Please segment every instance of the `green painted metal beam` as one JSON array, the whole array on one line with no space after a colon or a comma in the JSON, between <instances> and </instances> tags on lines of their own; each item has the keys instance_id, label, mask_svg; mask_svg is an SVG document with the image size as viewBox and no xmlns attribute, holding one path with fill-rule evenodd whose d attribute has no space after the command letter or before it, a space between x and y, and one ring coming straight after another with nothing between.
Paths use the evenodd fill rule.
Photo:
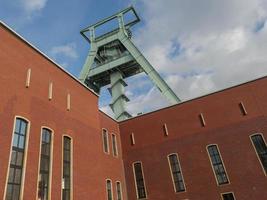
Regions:
<instances>
[{"instance_id":1,"label":"green painted metal beam","mask_svg":"<svg viewBox=\"0 0 267 200\"><path fill-rule=\"evenodd\" d=\"M123 78L123 75L118 71L110 74L111 83L110 92L111 90L112 100L110 106L113 111L115 115L115 118L120 121L123 120L127 119L130 115L127 111L126 113L125 105L126 107L126 102L130 100L125 96L125 86Z\"/></svg>"},{"instance_id":2,"label":"green painted metal beam","mask_svg":"<svg viewBox=\"0 0 267 200\"><path fill-rule=\"evenodd\" d=\"M88 84L88 86L99 91L101 87L110 83L111 87L109 88L112 98L110 105L114 113L117 120L123 120L129 118L131 115L126 110L126 103L129 99L125 95L125 88L126 84L124 78L132 76L143 71L145 72L154 84L167 99L173 104L179 103L180 100L168 85L132 42L130 39L131 35L128 28L140 21L140 19L132 6L109 17L86 28L81 31L82 36L92 45L80 75L80 80ZM95 35L95 29L115 19L117 19L118 23L118 27L112 29L108 32L98 36ZM124 24L124 14L132 12L135 18ZM87 32L89 32L89 37L87 36Z\"/></svg>"},{"instance_id":3,"label":"green painted metal beam","mask_svg":"<svg viewBox=\"0 0 267 200\"><path fill-rule=\"evenodd\" d=\"M90 70L88 74L87 72L88 77L91 77L98 74L103 73L103 72L111 70L120 66L126 63L133 61L135 59L131 56L133 55L127 54L129 55L124 55L124 56L112 61L105 64L99 66Z\"/></svg>"},{"instance_id":4,"label":"green painted metal beam","mask_svg":"<svg viewBox=\"0 0 267 200\"><path fill-rule=\"evenodd\" d=\"M120 34L119 39L122 43L143 69L144 71L149 77L152 81L157 87L160 91L171 103L175 104L180 102L181 101L173 91L168 85L161 77L158 73L153 67L142 54L135 46L127 36L122 32L120 32Z\"/></svg>"},{"instance_id":5,"label":"green painted metal beam","mask_svg":"<svg viewBox=\"0 0 267 200\"><path fill-rule=\"evenodd\" d=\"M86 79L90 71L92 65L93 65L95 57L96 57L97 52L97 48L95 44L93 43L91 43L91 48L89 53L86 59L85 63L79 76L79 80L83 82L85 82Z\"/></svg>"}]
</instances>

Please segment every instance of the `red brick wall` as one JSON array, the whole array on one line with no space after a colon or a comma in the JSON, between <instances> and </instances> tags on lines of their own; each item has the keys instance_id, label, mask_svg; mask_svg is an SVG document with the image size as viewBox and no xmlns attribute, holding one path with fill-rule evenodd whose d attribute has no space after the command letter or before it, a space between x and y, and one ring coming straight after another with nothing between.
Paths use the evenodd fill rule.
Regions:
<instances>
[{"instance_id":1,"label":"red brick wall","mask_svg":"<svg viewBox=\"0 0 267 200\"><path fill-rule=\"evenodd\" d=\"M41 126L50 127L54 132L52 180L52 199L60 199L61 195L62 151L62 138L65 133L73 138L73 199L106 199L106 178L111 179L113 184L113 196L116 197L115 185L116 181L121 181L124 199L136 199L136 194L133 176L132 163L136 161L142 161L147 191L149 199L196 199L200 200L215 199L220 199L220 193L227 192L234 192L237 200L251 200L267 199L267 180L249 138L252 133L261 132L267 140L267 92L266 88L267 78L260 79L246 84L193 100L119 123L113 120L98 110L98 97L54 64L13 34L0 24L0 103L0 166L0 196L3 196L6 180L14 119L17 115L25 117L31 122L27 154L26 173L23 199L36 199ZM217 186L206 149L207 144L218 144L231 184L221 186ZM175 194L166 155L171 153L178 153L186 187L186 192ZM109 135L110 155L104 154L101 132L103 128L107 128ZM115 158L112 154L111 132L117 135L119 156ZM25 87L26 76L28 67L32 69L30 88ZM48 100L48 88L49 82L53 82L53 97L51 101ZM244 116L238 106L242 100L249 115ZM71 110L67 111L67 93L71 94ZM206 126L202 127L199 117L200 112L205 117ZM134 133L136 145L132 146L130 140L130 133ZM169 136L164 136L163 123L167 124Z\"/></svg>"},{"instance_id":2,"label":"red brick wall","mask_svg":"<svg viewBox=\"0 0 267 200\"><path fill-rule=\"evenodd\" d=\"M103 159L102 166L103 164L103 170L101 175L106 178L108 178L112 180L113 188L113 196L115 200L117 198L116 189L116 181L120 181L121 183L123 195L123 199L127 200L126 185L125 180L124 167L122 159L123 151L121 147L121 142L120 138L119 127L117 122L110 118L102 112L100 112L100 123L102 128L105 128L108 132L109 150L109 154L104 153L102 153ZM111 136L112 134L116 135L117 145L118 156L117 157L113 156L112 147L112 141ZM103 145L102 147L102 152L103 152ZM102 199L106 199L108 198L104 198Z\"/></svg>"},{"instance_id":3,"label":"red brick wall","mask_svg":"<svg viewBox=\"0 0 267 200\"><path fill-rule=\"evenodd\" d=\"M31 123L29 137L29 142L27 154L26 173L23 199L36 199L39 156L41 126L46 126L51 128L54 132L52 180L52 199L61 199L62 150L62 141L63 133L71 136L73 140L73 199L105 199L106 193L105 179L109 177L114 181L121 180L123 185L125 185L123 178L123 167L121 157L117 158L105 155L102 148L101 127L104 126L115 134L119 134L117 123L99 113L98 106L98 100L97 96L83 86L54 64L9 31L4 26L0 25L0 65L1 69L0 78L0 99L1 103L0 108L0 161L1 165L0 174L0 199L3 196L6 180L12 135L13 125L15 116L19 115L28 119ZM31 67L31 80L29 89L25 87L27 69ZM48 100L48 88L49 82L53 82L53 97L51 101ZM71 96L71 109L67 112L67 95L69 92Z\"/></svg>"},{"instance_id":4,"label":"red brick wall","mask_svg":"<svg viewBox=\"0 0 267 200\"><path fill-rule=\"evenodd\" d=\"M149 199L196 199L200 200L215 199L220 199L220 193L232 191L238 200L250 200L267 199L267 180L262 168L256 155L250 140L249 135L260 132L267 138L267 122L266 113L267 105L266 101L267 97L267 78L259 80L190 101L171 107L137 117L120 123L122 146L124 151L123 155L128 193L129 200L136 199L136 194L133 174L132 163L136 161L142 161L148 196ZM211 166L206 149L208 144L218 144L230 180L230 184L221 186L217 185ZM167 159L167 155L171 153L178 153L186 187L186 192L176 193L174 191ZM238 104L242 101L249 115L243 116ZM199 116L202 112L206 122L206 126L202 127ZM169 136L164 136L163 127L164 122L167 124ZM136 145L132 146L130 140L130 133L134 133Z\"/></svg>"}]
</instances>

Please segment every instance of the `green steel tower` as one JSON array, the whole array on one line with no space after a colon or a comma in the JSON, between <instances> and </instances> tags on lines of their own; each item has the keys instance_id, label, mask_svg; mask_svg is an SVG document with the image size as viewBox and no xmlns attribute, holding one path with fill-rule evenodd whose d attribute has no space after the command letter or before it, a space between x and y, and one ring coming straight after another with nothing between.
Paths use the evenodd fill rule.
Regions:
<instances>
[{"instance_id":1,"label":"green steel tower","mask_svg":"<svg viewBox=\"0 0 267 200\"><path fill-rule=\"evenodd\" d=\"M123 120L132 116L126 111L126 104L129 100L125 94L125 88L127 84L124 79L128 77L133 76L139 73L144 72L148 75L154 84L167 99L173 104L179 103L181 101L161 77L158 73L131 41L131 33L130 28L141 20L132 6L126 9L121 11L86 28L81 31L82 36L90 43L91 47L80 75L79 79L96 92L99 93L102 86L110 85L109 91L112 97L112 101L110 106L114 113L117 120ZM96 34L97 30L101 28L105 27L110 30L99 35ZM110 26L115 21L117 25L116 28Z\"/></svg>"}]
</instances>

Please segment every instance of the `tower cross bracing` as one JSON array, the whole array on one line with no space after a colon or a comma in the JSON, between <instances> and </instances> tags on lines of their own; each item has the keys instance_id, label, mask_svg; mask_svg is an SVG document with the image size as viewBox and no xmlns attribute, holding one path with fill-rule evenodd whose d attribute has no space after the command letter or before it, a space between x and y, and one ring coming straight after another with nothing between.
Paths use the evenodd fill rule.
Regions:
<instances>
[{"instance_id":1,"label":"tower cross bracing","mask_svg":"<svg viewBox=\"0 0 267 200\"><path fill-rule=\"evenodd\" d=\"M96 92L99 93L101 88L107 85L110 85L109 91L111 95L112 99L110 106L114 113L116 119L120 121L128 118L132 116L126 111L126 103L130 100L125 94L125 88L127 84L124 79L130 77L142 72L145 72L162 94L164 96L173 104L179 103L180 100L159 74L147 60L133 43L131 40L131 33L130 28L141 20L133 7L129 7L82 30L81 33L84 38L90 43L91 47L80 75L79 79ZM118 25L116 28L112 27L109 31L103 34L96 35L96 31L99 27L104 26L116 19ZM126 19L129 14L133 17L129 19Z\"/></svg>"}]
</instances>

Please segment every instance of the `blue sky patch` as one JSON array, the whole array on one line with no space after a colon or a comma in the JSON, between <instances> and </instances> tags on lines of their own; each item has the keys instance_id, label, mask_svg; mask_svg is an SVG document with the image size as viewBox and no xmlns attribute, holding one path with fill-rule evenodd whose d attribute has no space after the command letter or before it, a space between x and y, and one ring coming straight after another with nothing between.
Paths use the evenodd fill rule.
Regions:
<instances>
[{"instance_id":1,"label":"blue sky patch","mask_svg":"<svg viewBox=\"0 0 267 200\"><path fill-rule=\"evenodd\" d=\"M259 32L264 28L266 21L266 19L258 21L255 25L254 30L255 33Z\"/></svg>"}]
</instances>

